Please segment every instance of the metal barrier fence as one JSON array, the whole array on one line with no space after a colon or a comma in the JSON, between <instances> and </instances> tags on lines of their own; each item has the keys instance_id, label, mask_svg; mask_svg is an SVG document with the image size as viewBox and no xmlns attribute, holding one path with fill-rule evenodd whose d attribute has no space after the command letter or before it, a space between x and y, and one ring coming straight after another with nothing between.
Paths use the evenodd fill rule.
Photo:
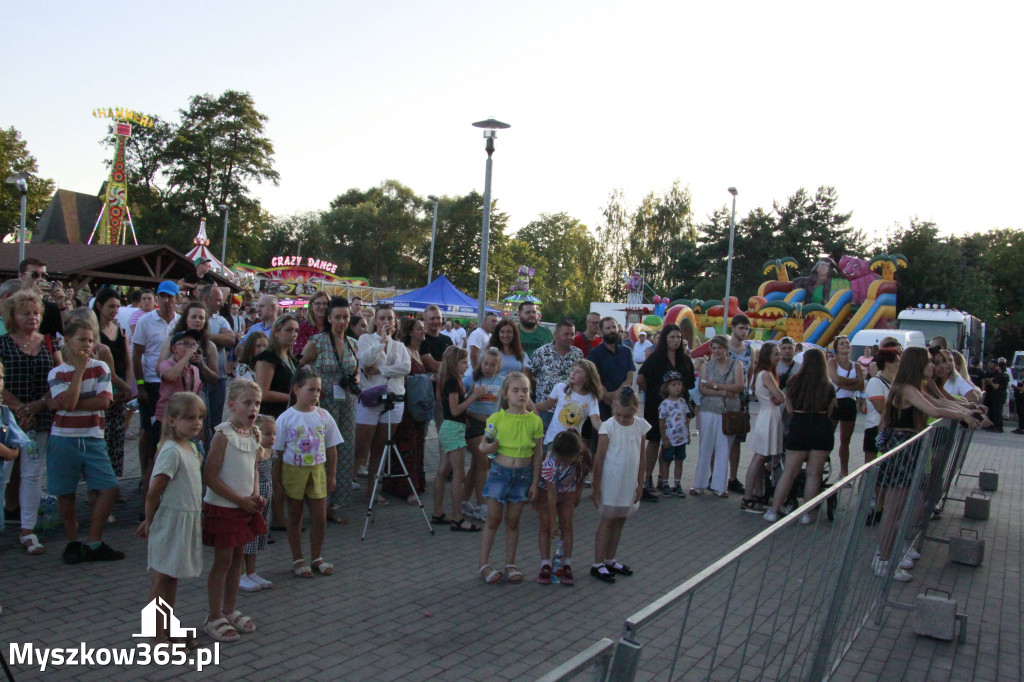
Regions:
<instances>
[{"instance_id":1,"label":"metal barrier fence","mask_svg":"<svg viewBox=\"0 0 1024 682\"><path fill-rule=\"evenodd\" d=\"M898 567L915 543L920 544L928 523L962 465L973 432L943 419L840 481L656 601L629 617L616 641L602 640L541 678L546 682L573 679L586 673L592 680L665 680L828 679L868 620L880 623L887 607L908 608L889 596L894 581L902 577ZM823 518L806 529L799 526L801 514L820 508L823 516L830 498L835 500L835 520L830 524ZM880 525L869 525L876 498L885 509Z\"/></svg>"}]
</instances>

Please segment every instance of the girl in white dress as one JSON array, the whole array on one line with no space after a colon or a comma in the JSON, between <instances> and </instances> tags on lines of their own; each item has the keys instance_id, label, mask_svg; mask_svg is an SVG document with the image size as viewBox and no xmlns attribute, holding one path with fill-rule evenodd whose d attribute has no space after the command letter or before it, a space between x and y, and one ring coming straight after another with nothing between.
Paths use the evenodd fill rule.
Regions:
<instances>
[{"instance_id":1,"label":"girl in white dress","mask_svg":"<svg viewBox=\"0 0 1024 682\"><path fill-rule=\"evenodd\" d=\"M624 387L614 401L612 411L613 418L604 422L600 428L593 477L593 501L601 517L595 538L595 561L590 570L591 575L605 582L615 582L615 574L628 576L634 572L628 567L616 561L615 556L625 521L638 507L643 488L644 469L642 465L643 439L652 426L646 420L636 416L639 406L639 398L629 387Z\"/></svg>"},{"instance_id":2,"label":"girl in white dress","mask_svg":"<svg viewBox=\"0 0 1024 682\"><path fill-rule=\"evenodd\" d=\"M774 343L764 343L759 351L755 367L751 373L752 379L751 386L758 402L759 411L748 438L747 443L754 453L746 475L746 495L741 502L741 510L762 514L767 507L756 499L763 494L763 475L765 463L769 458L783 454L783 433L782 406L785 402L785 396L778 386L777 369L780 357L779 345Z\"/></svg>"},{"instance_id":3,"label":"girl in white dress","mask_svg":"<svg viewBox=\"0 0 1024 682\"><path fill-rule=\"evenodd\" d=\"M201 524L202 490L201 458L193 443L202 431L206 409L202 398L192 392L181 392L169 399L162 426L162 442L154 464L145 504L145 520L141 522L135 533L137 537L148 538L148 565L153 572L147 603L159 598L174 608L178 579L198 577L202 569L202 537ZM157 618L157 640L168 637ZM195 640L191 638L183 644L195 648Z\"/></svg>"}]
</instances>

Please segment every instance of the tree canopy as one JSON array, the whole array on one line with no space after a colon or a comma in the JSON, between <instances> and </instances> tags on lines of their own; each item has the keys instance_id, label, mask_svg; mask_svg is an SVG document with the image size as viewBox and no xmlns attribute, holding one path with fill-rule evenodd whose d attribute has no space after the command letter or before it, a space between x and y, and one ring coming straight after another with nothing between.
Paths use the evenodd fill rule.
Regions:
<instances>
[{"instance_id":1,"label":"tree canopy","mask_svg":"<svg viewBox=\"0 0 1024 682\"><path fill-rule=\"evenodd\" d=\"M37 160L29 151L20 131L11 126L5 130L0 127L0 183L12 175L24 171L34 175L27 182L26 205L26 225L29 230L39 219L54 191L55 185L51 179L35 177L38 170ZM0 196L0 237L17 233L20 225L20 192L13 186L4 184Z\"/></svg>"}]
</instances>

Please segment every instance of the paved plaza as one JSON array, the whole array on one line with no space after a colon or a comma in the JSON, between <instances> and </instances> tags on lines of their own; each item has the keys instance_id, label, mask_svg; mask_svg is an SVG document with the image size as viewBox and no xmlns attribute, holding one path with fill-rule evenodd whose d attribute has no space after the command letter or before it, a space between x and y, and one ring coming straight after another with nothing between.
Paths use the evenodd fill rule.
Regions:
<instances>
[{"instance_id":1,"label":"paved plaza","mask_svg":"<svg viewBox=\"0 0 1024 682\"><path fill-rule=\"evenodd\" d=\"M536 514L524 512L517 564L527 577L522 585L486 585L476 572L479 534L452 533L442 525L431 537L418 510L396 500L377 510L365 541L360 541L365 510L351 509L347 526L330 525L324 555L338 567L335 576L303 580L292 577L284 533L259 559L258 573L275 582L272 590L240 597L239 608L257 621L259 630L236 644L220 644L220 664L201 673L179 667L62 667L44 672L22 665L14 666L15 679L148 680L182 679L331 680L491 680L536 678L603 637L615 637L624 619L765 527L759 515L740 513L738 495L723 501L708 495L697 498L671 498L647 505L626 526L618 558L634 567L636 574L606 585L587 575L598 517L587 495L577 512L576 587L535 584L538 562ZM963 521L961 502L949 501L944 518L930 527L930 534L946 538L964 527L977 529L987 542L985 562L978 569L946 563L946 546L926 542L913 583L897 586L895 596L910 602L925 586L950 590L968 616L966 644L940 642L913 636L906 611L889 610L882 627L866 627L838 671L836 679L947 680L1020 680L1021 665L1021 491L1024 486L1020 436L977 432L963 470L998 469L1001 489L993 495L990 521ZM29 557L17 545L13 528L0 532L0 642L32 643L39 647L132 647L148 589L145 542L131 537L140 505L137 468L126 472L123 490L129 502L116 508L117 521L108 528L106 541L128 554L123 562L67 566L61 563L62 533L43 534L46 555ZM176 613L186 627L199 627L205 615L205 578L180 582ZM427 441L428 479L438 464L436 439ZM684 489L691 485L696 449L691 445L684 473ZM504 531L500 531L491 564L503 565ZM954 494L961 497L976 486L976 479L962 478ZM854 437L854 463L859 463L860 426ZM210 639L200 633L201 646L211 646ZM135 460L133 441L126 461ZM750 457L745 449L741 473Z\"/></svg>"}]
</instances>

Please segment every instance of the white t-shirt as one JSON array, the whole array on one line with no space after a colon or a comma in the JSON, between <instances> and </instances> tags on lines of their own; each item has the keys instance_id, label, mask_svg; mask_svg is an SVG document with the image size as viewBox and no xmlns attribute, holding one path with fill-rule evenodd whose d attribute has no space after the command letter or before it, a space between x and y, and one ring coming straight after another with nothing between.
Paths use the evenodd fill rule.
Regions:
<instances>
[{"instance_id":1,"label":"white t-shirt","mask_svg":"<svg viewBox=\"0 0 1024 682\"><path fill-rule=\"evenodd\" d=\"M311 467L327 462L326 450L344 442L333 416L322 408L316 408L310 412L301 412L293 407L285 411L277 420L277 429L273 449L283 453L282 462L291 466L304 467Z\"/></svg>"},{"instance_id":2,"label":"white t-shirt","mask_svg":"<svg viewBox=\"0 0 1024 682\"><path fill-rule=\"evenodd\" d=\"M209 334L214 335L218 334L225 330L232 331L230 325L224 317L218 314L215 314L209 318ZM227 350L217 346L218 357L219 377L224 379L227 375L226 369L227 357Z\"/></svg>"},{"instance_id":3,"label":"white t-shirt","mask_svg":"<svg viewBox=\"0 0 1024 682\"><path fill-rule=\"evenodd\" d=\"M877 411L872 403L871 398L875 398L879 397L885 400L889 392L889 388L879 375L870 379L866 385L865 394L867 401L867 414L865 424L865 428L880 427L881 413Z\"/></svg>"},{"instance_id":4,"label":"white t-shirt","mask_svg":"<svg viewBox=\"0 0 1024 682\"><path fill-rule=\"evenodd\" d=\"M557 400L554 410L554 417L551 421L544 439L544 444L550 444L558 434L571 428L579 432L583 424L590 416L599 414L599 407L597 398L592 395L580 395L571 390L566 396L566 383L558 383L554 387L548 397Z\"/></svg>"},{"instance_id":5,"label":"white t-shirt","mask_svg":"<svg viewBox=\"0 0 1024 682\"><path fill-rule=\"evenodd\" d=\"M456 345L463 348L466 346L466 342L467 334L465 329L461 327L457 328L453 328L452 333L452 337L455 344Z\"/></svg>"},{"instance_id":6,"label":"white t-shirt","mask_svg":"<svg viewBox=\"0 0 1024 682\"><path fill-rule=\"evenodd\" d=\"M141 360L144 381L152 383L159 383L160 379L156 368L159 355L164 342L169 332L177 322L180 317L176 312L171 321L167 322L158 315L160 310L156 309L148 313L143 314L138 320L131 343L145 347Z\"/></svg>"},{"instance_id":7,"label":"white t-shirt","mask_svg":"<svg viewBox=\"0 0 1024 682\"><path fill-rule=\"evenodd\" d=\"M469 335L468 346L470 348L476 347L482 351L488 345L491 334L487 333L483 328L478 328Z\"/></svg>"},{"instance_id":8,"label":"white t-shirt","mask_svg":"<svg viewBox=\"0 0 1024 682\"><path fill-rule=\"evenodd\" d=\"M974 388L965 380L961 376L954 374L947 381L944 387L947 392L954 396L961 397L966 397Z\"/></svg>"},{"instance_id":9,"label":"white t-shirt","mask_svg":"<svg viewBox=\"0 0 1024 682\"><path fill-rule=\"evenodd\" d=\"M122 329L126 335L130 337L130 318L133 312L139 309L138 308L127 306L123 306L118 309L118 312L116 318L118 324Z\"/></svg>"},{"instance_id":10,"label":"white t-shirt","mask_svg":"<svg viewBox=\"0 0 1024 682\"><path fill-rule=\"evenodd\" d=\"M440 333L446 336L451 340L454 345L459 346L458 336L453 328L450 330L442 330Z\"/></svg>"},{"instance_id":11,"label":"white t-shirt","mask_svg":"<svg viewBox=\"0 0 1024 682\"><path fill-rule=\"evenodd\" d=\"M647 349L652 348L654 344L647 340L636 342L633 347L633 359L635 363L643 363L646 359L646 355Z\"/></svg>"}]
</instances>

